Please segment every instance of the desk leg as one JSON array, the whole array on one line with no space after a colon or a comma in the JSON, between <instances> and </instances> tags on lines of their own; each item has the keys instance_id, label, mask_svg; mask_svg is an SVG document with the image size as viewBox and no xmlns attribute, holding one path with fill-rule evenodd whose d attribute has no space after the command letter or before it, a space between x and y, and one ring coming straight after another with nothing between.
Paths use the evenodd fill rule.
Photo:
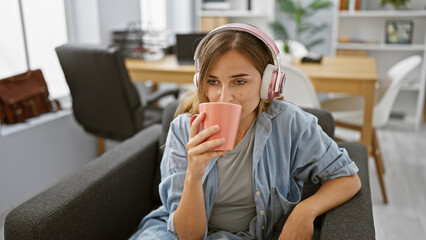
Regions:
<instances>
[{"instance_id":1,"label":"desk leg","mask_svg":"<svg viewBox=\"0 0 426 240\"><path fill-rule=\"evenodd\" d=\"M371 83L365 83L363 84L361 89L361 93L365 100L364 113L361 141L367 148L369 156L371 154L372 134L372 127L373 113L375 97L375 86L374 82L369 82Z\"/></svg>"}]
</instances>

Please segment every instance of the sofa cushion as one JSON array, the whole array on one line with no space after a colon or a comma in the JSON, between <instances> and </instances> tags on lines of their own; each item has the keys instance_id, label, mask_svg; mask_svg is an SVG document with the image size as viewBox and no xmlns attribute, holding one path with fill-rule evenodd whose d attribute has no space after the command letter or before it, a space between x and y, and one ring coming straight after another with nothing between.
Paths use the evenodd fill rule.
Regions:
<instances>
[{"instance_id":1,"label":"sofa cushion","mask_svg":"<svg viewBox=\"0 0 426 240\"><path fill-rule=\"evenodd\" d=\"M5 239L123 239L128 238L143 216L152 211L151 198L153 173L155 164L153 160L157 159L158 139L162 128L158 125L154 125L143 130L101 156L87 164L70 176L51 188L43 192L14 209L7 215L5 225Z\"/></svg>"}]
</instances>

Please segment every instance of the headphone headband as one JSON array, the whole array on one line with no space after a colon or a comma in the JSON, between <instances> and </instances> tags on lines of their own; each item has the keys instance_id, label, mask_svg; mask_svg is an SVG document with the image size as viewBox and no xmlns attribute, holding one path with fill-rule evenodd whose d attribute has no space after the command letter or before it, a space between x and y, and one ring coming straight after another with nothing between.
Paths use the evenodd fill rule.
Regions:
<instances>
[{"instance_id":1,"label":"headphone headband","mask_svg":"<svg viewBox=\"0 0 426 240\"><path fill-rule=\"evenodd\" d=\"M226 30L234 30L246 32L256 36L258 38L263 41L266 45L271 51L271 54L272 52L276 61L279 56L280 52L274 41L266 34L262 31L255 27L250 25L238 23L231 23L229 24L223 25L214 29L207 34L199 43L194 53L194 61L197 62L199 53L202 46L206 39L207 39L212 35L218 32Z\"/></svg>"}]
</instances>

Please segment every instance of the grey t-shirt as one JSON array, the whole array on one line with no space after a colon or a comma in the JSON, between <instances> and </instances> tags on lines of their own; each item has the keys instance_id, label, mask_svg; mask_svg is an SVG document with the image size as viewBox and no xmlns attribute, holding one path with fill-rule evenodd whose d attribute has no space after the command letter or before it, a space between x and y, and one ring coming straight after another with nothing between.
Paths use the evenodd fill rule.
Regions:
<instances>
[{"instance_id":1,"label":"grey t-shirt","mask_svg":"<svg viewBox=\"0 0 426 240\"><path fill-rule=\"evenodd\" d=\"M227 153L220 157L217 162L218 178L218 191L217 195L208 224L209 228L209 232L214 232L222 230L235 233L249 230L249 223L256 214L256 208L254 198L252 178L254 137L256 119L252 124L239 144L235 147L233 151Z\"/></svg>"}]
</instances>

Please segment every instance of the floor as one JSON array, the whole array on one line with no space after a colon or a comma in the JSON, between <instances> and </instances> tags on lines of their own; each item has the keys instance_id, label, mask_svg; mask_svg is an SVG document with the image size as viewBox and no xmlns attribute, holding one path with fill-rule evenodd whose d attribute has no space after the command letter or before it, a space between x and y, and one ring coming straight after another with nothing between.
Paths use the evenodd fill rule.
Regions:
<instances>
[{"instance_id":1,"label":"floor","mask_svg":"<svg viewBox=\"0 0 426 240\"><path fill-rule=\"evenodd\" d=\"M383 204L374 164L374 160L370 159L370 181L372 193L373 209L376 233L376 239L381 240L406 239L425 239L426 233L426 143L426 124L423 124L418 131L413 131L390 125L378 131L378 135L383 154L385 169L385 181L387 189L389 202L387 205ZM3 228L5 213L0 213L0 240L4 240L3 233Z\"/></svg>"},{"instance_id":2,"label":"floor","mask_svg":"<svg viewBox=\"0 0 426 240\"><path fill-rule=\"evenodd\" d=\"M375 220L376 238L380 240L384 239L388 240L397 239L425 239L426 233L426 127L424 123L417 132L407 130L389 126L379 131L378 134L380 145L382 151L385 168L385 173L384 178L387 190L389 204L383 204L374 161L370 158L370 181L372 193L373 211Z\"/></svg>"}]
</instances>

